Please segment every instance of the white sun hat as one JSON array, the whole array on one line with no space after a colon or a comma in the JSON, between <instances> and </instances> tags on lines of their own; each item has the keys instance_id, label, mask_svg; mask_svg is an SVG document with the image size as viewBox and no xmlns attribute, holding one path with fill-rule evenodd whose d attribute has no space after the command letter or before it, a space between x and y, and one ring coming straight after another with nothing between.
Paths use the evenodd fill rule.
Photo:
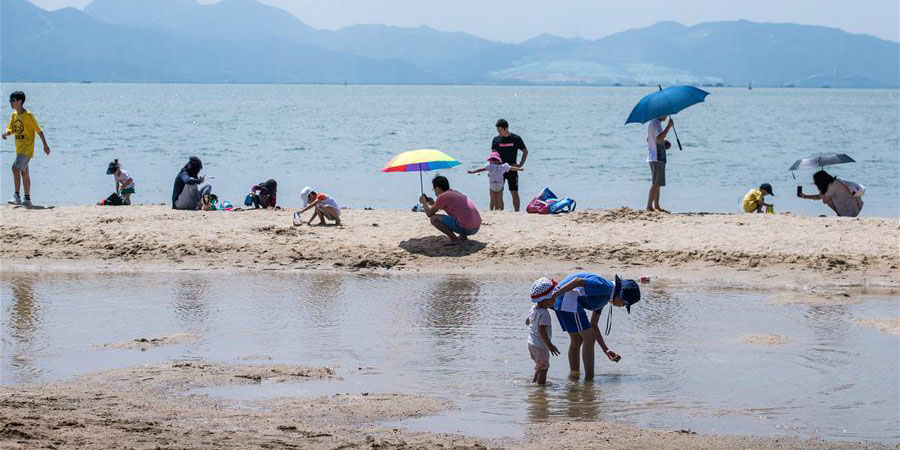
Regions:
<instances>
[{"instance_id":1,"label":"white sun hat","mask_svg":"<svg viewBox=\"0 0 900 450\"><path fill-rule=\"evenodd\" d=\"M308 205L309 201L308 199L309 195L313 190L310 186L307 186L302 189L300 194L302 202L303 202L303 207L305 207Z\"/></svg>"},{"instance_id":2,"label":"white sun hat","mask_svg":"<svg viewBox=\"0 0 900 450\"><path fill-rule=\"evenodd\" d=\"M558 290L558 285L556 281L545 277L541 277L534 282L531 289L531 298L533 303L539 303L548 299Z\"/></svg>"}]
</instances>

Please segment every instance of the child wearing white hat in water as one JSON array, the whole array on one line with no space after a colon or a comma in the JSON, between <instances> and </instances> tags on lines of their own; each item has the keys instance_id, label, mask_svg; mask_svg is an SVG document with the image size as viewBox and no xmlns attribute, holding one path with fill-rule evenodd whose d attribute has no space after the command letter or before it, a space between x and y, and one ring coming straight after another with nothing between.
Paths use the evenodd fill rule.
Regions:
<instances>
[{"instance_id":1,"label":"child wearing white hat in water","mask_svg":"<svg viewBox=\"0 0 900 450\"><path fill-rule=\"evenodd\" d=\"M559 355L558 349L552 344L551 339L552 334L550 314L548 308L554 305L553 293L557 288L557 284L547 278L540 278L532 285L531 298L534 304L525 322L530 328L528 343L529 351L531 358L535 363L535 372L532 382L540 384L546 384L546 379L549 368L550 354Z\"/></svg>"},{"instance_id":2,"label":"child wearing white hat in water","mask_svg":"<svg viewBox=\"0 0 900 450\"><path fill-rule=\"evenodd\" d=\"M298 216L311 208L315 208L315 212L307 223L308 225L312 225L313 220L318 217L320 221L318 225L326 225L326 219L334 221L336 225L341 226L340 213L340 209L336 201L326 194L314 192L310 186L305 186L301 192L301 198L304 204L304 208L299 212L294 215Z\"/></svg>"}]
</instances>

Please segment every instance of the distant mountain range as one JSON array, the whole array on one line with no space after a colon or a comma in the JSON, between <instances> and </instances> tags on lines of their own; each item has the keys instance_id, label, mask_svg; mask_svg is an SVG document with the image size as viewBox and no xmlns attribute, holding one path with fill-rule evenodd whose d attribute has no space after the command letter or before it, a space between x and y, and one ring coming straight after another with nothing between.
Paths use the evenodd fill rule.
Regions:
<instances>
[{"instance_id":1,"label":"distant mountain range","mask_svg":"<svg viewBox=\"0 0 900 450\"><path fill-rule=\"evenodd\" d=\"M204 6L193 0L95 0L82 10L69 8L48 12L24 0L2 0L0 79L8 81L223 82L288 83L390 83L623 85L687 83L691 84L818 87L900 87L900 43L826 27L741 21L704 23L689 27L669 21L592 40L543 35L519 44L500 43L459 32L443 32L427 27L405 28L380 25L356 25L336 31L316 30L287 12L252 0L225 0Z\"/></svg>"}]
</instances>

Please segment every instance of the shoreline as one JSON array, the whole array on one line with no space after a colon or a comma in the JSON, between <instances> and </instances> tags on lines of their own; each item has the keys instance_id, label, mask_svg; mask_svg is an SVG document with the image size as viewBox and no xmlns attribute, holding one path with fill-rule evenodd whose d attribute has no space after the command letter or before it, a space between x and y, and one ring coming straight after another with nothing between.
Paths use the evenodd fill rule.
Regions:
<instances>
[{"instance_id":1,"label":"shoreline","mask_svg":"<svg viewBox=\"0 0 900 450\"><path fill-rule=\"evenodd\" d=\"M37 210L9 207L0 209L3 270L34 269L68 272L137 271L271 271L286 272L335 270L343 272L370 271L392 273L489 273L556 274L579 270L617 273L630 279L645 276L683 282L708 282L753 286L765 279L765 287L865 287L900 288L900 219L809 218L784 214L663 214L629 209L589 210L556 216L503 212L484 212L482 229L466 245L444 247L446 240L419 212L375 210L343 210L341 227L294 227L290 220L294 210L221 212L174 211L164 206L101 207L82 206Z\"/></svg>"}]
</instances>

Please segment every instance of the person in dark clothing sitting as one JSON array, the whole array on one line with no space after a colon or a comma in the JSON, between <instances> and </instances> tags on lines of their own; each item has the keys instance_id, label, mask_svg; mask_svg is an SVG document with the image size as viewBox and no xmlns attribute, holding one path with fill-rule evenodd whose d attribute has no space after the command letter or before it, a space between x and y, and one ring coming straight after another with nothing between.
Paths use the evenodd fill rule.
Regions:
<instances>
[{"instance_id":1,"label":"person in dark clothing sitting","mask_svg":"<svg viewBox=\"0 0 900 450\"><path fill-rule=\"evenodd\" d=\"M273 178L252 187L251 190L252 202L255 208L275 208L277 201L277 182Z\"/></svg>"},{"instance_id":2,"label":"person in dark clothing sitting","mask_svg":"<svg viewBox=\"0 0 900 450\"><path fill-rule=\"evenodd\" d=\"M199 158L192 156L184 167L178 173L174 181L172 200L172 208L180 210L197 210L201 208L203 196L211 194L212 186L206 185L200 188L200 184L204 182L204 178L198 175L203 166Z\"/></svg>"}]
</instances>

